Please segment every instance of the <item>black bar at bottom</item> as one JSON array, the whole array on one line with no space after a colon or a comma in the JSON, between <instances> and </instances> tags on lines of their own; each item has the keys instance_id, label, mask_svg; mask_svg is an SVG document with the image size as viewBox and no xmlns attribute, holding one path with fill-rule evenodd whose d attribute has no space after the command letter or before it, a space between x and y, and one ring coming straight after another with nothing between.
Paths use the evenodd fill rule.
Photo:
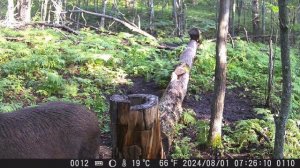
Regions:
<instances>
[{"instance_id":1,"label":"black bar at bottom","mask_svg":"<svg viewBox=\"0 0 300 168\"><path fill-rule=\"evenodd\" d=\"M238 168L249 167L253 168L258 167L262 168L266 167L267 168L271 167L280 168L300 168L300 159L284 159L280 160L272 159L214 159L210 160L196 159L177 159L155 160L148 160L144 159L138 160L134 160L116 159L118 160L110 159L96 160L74 159L69 160L65 159L0 159L0 167L3 168L105 168L109 167L116 168L122 168L126 167L135 168L160 168L195 167L211 168L218 167L227 168L234 167Z\"/></svg>"}]
</instances>

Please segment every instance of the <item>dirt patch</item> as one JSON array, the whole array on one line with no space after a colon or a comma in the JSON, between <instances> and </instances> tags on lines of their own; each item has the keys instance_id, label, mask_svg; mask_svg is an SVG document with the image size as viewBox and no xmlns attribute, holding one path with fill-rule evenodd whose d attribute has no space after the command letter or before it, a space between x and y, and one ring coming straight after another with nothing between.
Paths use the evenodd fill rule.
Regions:
<instances>
[{"instance_id":1,"label":"dirt patch","mask_svg":"<svg viewBox=\"0 0 300 168\"><path fill-rule=\"evenodd\" d=\"M251 98L243 88L236 88L232 89L227 89L225 97L224 114L224 118L225 122L232 122L245 119L249 119L257 117L253 112L253 108L254 104L251 100ZM211 107L212 100L213 96L213 91L209 92L198 94L199 100L195 100L195 95L187 95L183 102L183 107L192 109L197 113L197 118L202 119L210 119ZM123 94L136 94L140 93L147 94L152 94L161 97L163 93L165 88L161 88L153 81L146 81L141 77L137 77L135 78L131 78L133 85L132 87L126 85L119 87Z\"/></svg>"},{"instance_id":2,"label":"dirt patch","mask_svg":"<svg viewBox=\"0 0 300 168\"><path fill-rule=\"evenodd\" d=\"M254 118L256 117L253 111L253 107L254 105L252 101L250 96L247 96L247 92L246 92L241 88L234 88L236 89L231 89L226 91L225 97L225 101L223 117L225 122L232 122L245 119L249 119ZM198 101L196 100L194 95L186 96L183 103L183 107L185 108L189 108L193 109L196 113L197 114L197 118L202 119L210 119L211 111L211 107L213 96L213 92L205 92L207 93L202 93L198 95L199 99Z\"/></svg>"}]
</instances>

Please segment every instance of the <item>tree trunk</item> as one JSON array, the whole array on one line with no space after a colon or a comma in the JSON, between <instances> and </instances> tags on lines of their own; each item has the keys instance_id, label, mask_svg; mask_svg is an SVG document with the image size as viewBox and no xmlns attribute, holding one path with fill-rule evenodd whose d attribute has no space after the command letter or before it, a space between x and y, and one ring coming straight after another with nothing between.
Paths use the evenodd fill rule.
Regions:
<instances>
[{"instance_id":1,"label":"tree trunk","mask_svg":"<svg viewBox=\"0 0 300 168\"><path fill-rule=\"evenodd\" d=\"M179 33L178 20L178 14L177 10L178 6L177 0L173 0L172 3L173 1L172 7L173 5L172 12L173 16L173 20L175 27L175 33L178 37L179 34L178 31Z\"/></svg>"},{"instance_id":2,"label":"tree trunk","mask_svg":"<svg viewBox=\"0 0 300 168\"><path fill-rule=\"evenodd\" d=\"M31 0L20 0L20 17L22 21L22 22L26 23L30 23L31 21Z\"/></svg>"},{"instance_id":3,"label":"tree trunk","mask_svg":"<svg viewBox=\"0 0 300 168\"><path fill-rule=\"evenodd\" d=\"M161 126L163 142L163 145L166 156L168 156L172 142L174 134L174 126L179 120L181 116L182 112L182 102L186 94L189 80L189 73L192 67L193 61L196 55L196 51L199 44L199 40L200 32L198 29L194 28L189 31L191 39L187 47L181 55L180 58L180 63L171 74L171 79L160 101L159 106L161 117Z\"/></svg>"},{"instance_id":4,"label":"tree trunk","mask_svg":"<svg viewBox=\"0 0 300 168\"><path fill-rule=\"evenodd\" d=\"M265 4L265 0L262 0L262 34L265 35L265 13L266 9Z\"/></svg>"},{"instance_id":5,"label":"tree trunk","mask_svg":"<svg viewBox=\"0 0 300 168\"><path fill-rule=\"evenodd\" d=\"M154 32L154 4L153 0L149 0L149 5L148 3L149 9L149 24L150 34L152 34L153 36Z\"/></svg>"},{"instance_id":6,"label":"tree trunk","mask_svg":"<svg viewBox=\"0 0 300 168\"><path fill-rule=\"evenodd\" d=\"M269 71L268 78L268 88L266 102L266 107L271 107L271 96L273 91L273 87L274 71L274 60L275 62L274 58L276 57L274 57L272 41L272 37L271 35L269 42L269 62L268 73Z\"/></svg>"},{"instance_id":7,"label":"tree trunk","mask_svg":"<svg viewBox=\"0 0 300 168\"><path fill-rule=\"evenodd\" d=\"M238 26L238 30L239 32L241 28L240 23L241 19L241 15L243 7L243 0L238 0L237 5L237 9L238 19L238 23L237 28Z\"/></svg>"},{"instance_id":8,"label":"tree trunk","mask_svg":"<svg viewBox=\"0 0 300 168\"><path fill-rule=\"evenodd\" d=\"M61 19L61 15L63 7L62 5L63 5L61 0L52 0L53 5L55 9L55 14L54 23L56 24L60 24Z\"/></svg>"},{"instance_id":9,"label":"tree trunk","mask_svg":"<svg viewBox=\"0 0 300 168\"><path fill-rule=\"evenodd\" d=\"M231 27L231 36L234 37L235 35L235 26L234 22L235 16L236 5L236 1L235 0L231 0L232 3L231 8L231 25L230 23Z\"/></svg>"},{"instance_id":10,"label":"tree trunk","mask_svg":"<svg viewBox=\"0 0 300 168\"><path fill-rule=\"evenodd\" d=\"M184 0L180 0L180 11L179 20L179 24L180 30L179 35L181 38L184 34L186 26L186 22L185 15L186 6L184 2Z\"/></svg>"},{"instance_id":11,"label":"tree trunk","mask_svg":"<svg viewBox=\"0 0 300 168\"><path fill-rule=\"evenodd\" d=\"M219 23L217 35L216 54L216 59L215 78L214 95L212 103L211 114L210 127L208 141L210 146L214 148L218 148L221 144L221 135L222 137L221 129L223 114L224 103L226 84L226 78L227 60L226 62L227 52L226 45L228 30L229 12L230 4L230 0L221 0L220 2Z\"/></svg>"},{"instance_id":12,"label":"tree trunk","mask_svg":"<svg viewBox=\"0 0 300 168\"><path fill-rule=\"evenodd\" d=\"M47 17L48 9L48 4L49 0L44 0L42 4L41 13L42 22L45 22Z\"/></svg>"},{"instance_id":13,"label":"tree trunk","mask_svg":"<svg viewBox=\"0 0 300 168\"><path fill-rule=\"evenodd\" d=\"M254 36L258 36L259 34L259 0L252 0L252 16L253 30L253 34ZM255 38L254 40L256 40Z\"/></svg>"},{"instance_id":14,"label":"tree trunk","mask_svg":"<svg viewBox=\"0 0 300 168\"><path fill-rule=\"evenodd\" d=\"M6 20L5 23L6 21L6 26L11 27L12 27L12 23L13 25L16 21L14 15L14 1L12 0L8 0L8 3L6 16Z\"/></svg>"},{"instance_id":15,"label":"tree trunk","mask_svg":"<svg viewBox=\"0 0 300 168\"><path fill-rule=\"evenodd\" d=\"M106 13L107 0L102 0L102 14L105 15ZM100 28L104 28L105 22L105 17L101 17L100 26Z\"/></svg>"},{"instance_id":16,"label":"tree trunk","mask_svg":"<svg viewBox=\"0 0 300 168\"><path fill-rule=\"evenodd\" d=\"M215 10L216 8L215 13L215 23L216 27L215 27L217 31L218 27L218 22L219 12L218 8L219 10L219 1L221 0L216 0L216 4L215 7L216 5Z\"/></svg>"},{"instance_id":17,"label":"tree trunk","mask_svg":"<svg viewBox=\"0 0 300 168\"><path fill-rule=\"evenodd\" d=\"M283 159L283 154L285 138L285 132L286 124L288 117L288 115L291 109L291 82L291 72L289 50L289 40L288 17L288 10L287 5L288 1L286 0L278 0L279 9L280 41L281 52L282 72L282 87L281 106L279 114L278 114L274 116L276 129L275 136L274 150L273 157L276 159Z\"/></svg>"},{"instance_id":18,"label":"tree trunk","mask_svg":"<svg viewBox=\"0 0 300 168\"><path fill-rule=\"evenodd\" d=\"M110 98L110 110L112 134L112 142L113 158L118 159L161 159L165 158L163 154L163 150L161 138L160 123L160 119L158 107L158 97L153 95L139 94L133 94L128 96L114 95Z\"/></svg>"}]
</instances>

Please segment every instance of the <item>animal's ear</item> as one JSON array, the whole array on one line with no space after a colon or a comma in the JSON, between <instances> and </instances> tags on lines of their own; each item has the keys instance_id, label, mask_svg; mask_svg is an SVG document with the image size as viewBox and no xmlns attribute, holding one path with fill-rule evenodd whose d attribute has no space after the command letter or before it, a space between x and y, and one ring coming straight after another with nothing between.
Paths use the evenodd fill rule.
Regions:
<instances>
[{"instance_id":1,"label":"animal's ear","mask_svg":"<svg viewBox=\"0 0 300 168\"><path fill-rule=\"evenodd\" d=\"M189 33L191 40L195 40L195 41L199 42L201 37L201 31L197 28L193 28L191 29L190 29L188 33Z\"/></svg>"}]
</instances>

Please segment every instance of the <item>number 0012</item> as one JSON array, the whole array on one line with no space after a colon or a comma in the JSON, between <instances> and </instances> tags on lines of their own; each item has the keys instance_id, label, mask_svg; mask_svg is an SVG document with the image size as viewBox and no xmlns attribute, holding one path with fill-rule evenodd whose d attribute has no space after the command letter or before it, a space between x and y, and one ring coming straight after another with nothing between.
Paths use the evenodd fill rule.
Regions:
<instances>
[{"instance_id":1,"label":"number 0012","mask_svg":"<svg viewBox=\"0 0 300 168\"><path fill-rule=\"evenodd\" d=\"M70 166L73 167L88 167L88 160L71 160L70 162Z\"/></svg>"}]
</instances>

